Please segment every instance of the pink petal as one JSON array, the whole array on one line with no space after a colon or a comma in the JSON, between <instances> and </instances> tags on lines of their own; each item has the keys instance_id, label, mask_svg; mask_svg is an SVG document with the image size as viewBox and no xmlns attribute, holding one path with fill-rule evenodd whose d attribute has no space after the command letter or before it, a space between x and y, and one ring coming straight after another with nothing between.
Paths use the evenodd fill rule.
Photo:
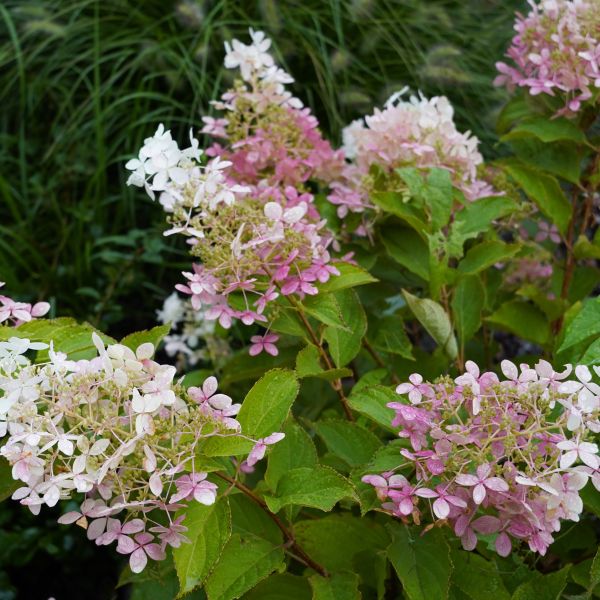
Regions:
<instances>
[{"instance_id":1,"label":"pink petal","mask_svg":"<svg viewBox=\"0 0 600 600\"><path fill-rule=\"evenodd\" d=\"M501 532L496 539L495 543L495 547L498 554L503 557L507 557L511 552L512 548L512 544L509 536L505 532Z\"/></svg>"},{"instance_id":2,"label":"pink petal","mask_svg":"<svg viewBox=\"0 0 600 600\"><path fill-rule=\"evenodd\" d=\"M497 477L492 477L487 479L483 482L486 487L491 490L499 492L505 492L509 490L509 486L507 482L501 478Z\"/></svg>"},{"instance_id":3,"label":"pink petal","mask_svg":"<svg viewBox=\"0 0 600 600\"><path fill-rule=\"evenodd\" d=\"M450 512L450 507L444 498L439 498L434 501L433 506L433 510L435 514L438 518L443 519L447 518Z\"/></svg>"},{"instance_id":4,"label":"pink petal","mask_svg":"<svg viewBox=\"0 0 600 600\"><path fill-rule=\"evenodd\" d=\"M479 484L474 487L473 492L473 499L476 504L481 504L485 498L486 494L486 490L484 485L480 484Z\"/></svg>"},{"instance_id":5,"label":"pink petal","mask_svg":"<svg viewBox=\"0 0 600 600\"><path fill-rule=\"evenodd\" d=\"M501 525L501 521L497 518L492 516L487 515L479 518L473 521L472 524L473 529L480 533L487 534L494 533L498 531Z\"/></svg>"},{"instance_id":6,"label":"pink petal","mask_svg":"<svg viewBox=\"0 0 600 600\"><path fill-rule=\"evenodd\" d=\"M129 563L132 573L139 573L145 569L147 562L147 556L143 548L139 548L131 554Z\"/></svg>"}]
</instances>

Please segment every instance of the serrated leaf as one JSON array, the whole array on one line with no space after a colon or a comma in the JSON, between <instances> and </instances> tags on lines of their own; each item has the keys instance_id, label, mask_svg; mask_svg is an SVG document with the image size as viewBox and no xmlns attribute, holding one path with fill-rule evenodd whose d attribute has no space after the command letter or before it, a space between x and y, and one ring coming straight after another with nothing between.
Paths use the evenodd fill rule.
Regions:
<instances>
[{"instance_id":1,"label":"serrated leaf","mask_svg":"<svg viewBox=\"0 0 600 600\"><path fill-rule=\"evenodd\" d=\"M392 390L383 386L377 385L365 387L351 393L348 399L348 403L351 409L364 415L375 422L382 427L390 431L395 431L391 424L394 417L394 412L386 406L389 402L399 402L399 396Z\"/></svg>"},{"instance_id":2,"label":"serrated leaf","mask_svg":"<svg viewBox=\"0 0 600 600\"><path fill-rule=\"evenodd\" d=\"M307 506L330 512L337 502L345 498L355 498L355 490L348 480L331 468L322 466L318 466L311 468L298 468L290 470L279 479L275 495L265 495L265 500L270 510L277 513L283 506L293 505Z\"/></svg>"},{"instance_id":3,"label":"serrated leaf","mask_svg":"<svg viewBox=\"0 0 600 600\"><path fill-rule=\"evenodd\" d=\"M350 331L349 324L344 321L341 307L335 294L333 293L321 294L305 298L302 305L305 312L322 323L334 328L338 328Z\"/></svg>"},{"instance_id":4,"label":"serrated leaf","mask_svg":"<svg viewBox=\"0 0 600 600\"><path fill-rule=\"evenodd\" d=\"M568 326L565 333L563 341L558 351L561 352L586 340L600 335L600 298L592 298L585 301L581 309Z\"/></svg>"},{"instance_id":5,"label":"serrated leaf","mask_svg":"<svg viewBox=\"0 0 600 600\"><path fill-rule=\"evenodd\" d=\"M390 538L385 528L378 523L372 518L366 517L360 518L349 513L327 515L320 519L309 519L296 522L294 526L295 537L300 546L318 563L325 567L330 572L353 569L353 561L358 554L367 551L372 554L385 550L389 544Z\"/></svg>"},{"instance_id":6,"label":"serrated leaf","mask_svg":"<svg viewBox=\"0 0 600 600\"><path fill-rule=\"evenodd\" d=\"M426 232L430 230L426 220L426 215L420 210L405 200L401 194L394 192L377 192L372 194L370 198L372 202L388 213L396 216L406 223L426 240Z\"/></svg>"},{"instance_id":7,"label":"serrated leaf","mask_svg":"<svg viewBox=\"0 0 600 600\"><path fill-rule=\"evenodd\" d=\"M345 366L359 354L362 345L362 341L367 329L367 319L363 308L355 291L351 289L338 291L335 295L341 311L343 322L348 325L348 330L337 328L327 327L322 335L327 342L329 352L336 366L340 368Z\"/></svg>"},{"instance_id":8,"label":"serrated leaf","mask_svg":"<svg viewBox=\"0 0 600 600\"><path fill-rule=\"evenodd\" d=\"M281 347L278 356L273 357L264 352L256 356L250 356L247 349L242 350L227 362L223 370L223 376L219 378L219 382L222 387L225 387L241 381L252 380L256 380L271 369L282 367L293 367L298 350L298 347Z\"/></svg>"},{"instance_id":9,"label":"serrated leaf","mask_svg":"<svg viewBox=\"0 0 600 600\"><path fill-rule=\"evenodd\" d=\"M257 381L248 393L243 402L237 418L242 427L242 431L247 435L257 438L265 437L279 430L286 419L299 390L299 384L293 371L282 369L275 369L265 374L261 379Z\"/></svg>"},{"instance_id":10,"label":"serrated leaf","mask_svg":"<svg viewBox=\"0 0 600 600\"><path fill-rule=\"evenodd\" d=\"M287 573L281 573L272 575L258 584L258 585L244 596L243 600L312 600L312 592L307 578Z\"/></svg>"},{"instance_id":11,"label":"serrated leaf","mask_svg":"<svg viewBox=\"0 0 600 600\"><path fill-rule=\"evenodd\" d=\"M284 543L283 536L281 531L267 513L247 496L241 493L229 495L233 532L238 534L245 539L256 537L271 543L276 546Z\"/></svg>"},{"instance_id":12,"label":"serrated leaf","mask_svg":"<svg viewBox=\"0 0 600 600\"><path fill-rule=\"evenodd\" d=\"M550 325L544 314L532 304L515 300L503 303L498 310L484 320L523 338L542 345L548 342L550 334Z\"/></svg>"},{"instance_id":13,"label":"serrated leaf","mask_svg":"<svg viewBox=\"0 0 600 600\"><path fill-rule=\"evenodd\" d=\"M429 251L428 246L420 235L411 229L393 226L385 227L380 230L380 235L387 252L392 259L426 281L429 281Z\"/></svg>"},{"instance_id":14,"label":"serrated leaf","mask_svg":"<svg viewBox=\"0 0 600 600\"><path fill-rule=\"evenodd\" d=\"M120 343L135 351L141 344L148 343L152 343L155 349L157 348L164 337L169 334L171 328L170 324L155 326L151 329L137 332L128 335L121 340Z\"/></svg>"},{"instance_id":15,"label":"serrated leaf","mask_svg":"<svg viewBox=\"0 0 600 600\"><path fill-rule=\"evenodd\" d=\"M296 360L296 373L299 378L314 377L330 381L353 375L350 369L324 369L321 365L320 361L321 359L319 351L315 346L309 344L298 353Z\"/></svg>"},{"instance_id":16,"label":"serrated leaf","mask_svg":"<svg viewBox=\"0 0 600 600\"><path fill-rule=\"evenodd\" d=\"M286 437L275 445L272 448L268 457L268 465L265 474L265 480L272 489L276 489L278 481L287 473L296 468L303 467L312 468L316 466L318 461L317 452L311 437L300 425L291 420L283 428Z\"/></svg>"},{"instance_id":17,"label":"serrated leaf","mask_svg":"<svg viewBox=\"0 0 600 600\"><path fill-rule=\"evenodd\" d=\"M563 117L551 119L543 117L536 117L522 121L501 138L501 142L522 137L535 137L541 141L547 143L562 140L566 140L581 144L587 143L584 133L570 120Z\"/></svg>"},{"instance_id":18,"label":"serrated leaf","mask_svg":"<svg viewBox=\"0 0 600 600\"><path fill-rule=\"evenodd\" d=\"M348 263L333 263L340 273L340 275L330 277L328 281L318 285L320 293L328 293L376 282L378 280L359 266Z\"/></svg>"},{"instance_id":19,"label":"serrated leaf","mask_svg":"<svg viewBox=\"0 0 600 600\"><path fill-rule=\"evenodd\" d=\"M495 240L482 242L470 248L459 264L458 269L461 273L473 275L494 265L499 262L503 262L511 258L518 252L520 248L519 244L506 244L503 242Z\"/></svg>"},{"instance_id":20,"label":"serrated leaf","mask_svg":"<svg viewBox=\"0 0 600 600\"><path fill-rule=\"evenodd\" d=\"M425 298L419 298L404 290L403 293L409 307L417 319L446 354L451 359L456 358L458 351L457 343L450 320L443 307L431 299Z\"/></svg>"},{"instance_id":21,"label":"serrated leaf","mask_svg":"<svg viewBox=\"0 0 600 600\"><path fill-rule=\"evenodd\" d=\"M369 333L369 339L372 346L376 350L398 355L410 360L414 360L412 352L412 345L405 331L403 319L395 315L390 315L374 321L370 326ZM371 326L372 325L373 332L371 335Z\"/></svg>"},{"instance_id":22,"label":"serrated leaf","mask_svg":"<svg viewBox=\"0 0 600 600\"><path fill-rule=\"evenodd\" d=\"M515 202L507 197L491 197L489 198L484 198L468 204L457 212L453 222L450 227L449 240L448 244L451 250L451 256L459 258L462 256L464 243L468 240L476 237L480 234L489 230L490 225L493 221L510 214L515 210Z\"/></svg>"},{"instance_id":23,"label":"serrated leaf","mask_svg":"<svg viewBox=\"0 0 600 600\"><path fill-rule=\"evenodd\" d=\"M219 558L225 546L231 535L231 515L229 506L226 498L220 498L215 504L208 506L194 502L178 514L186 514L184 523L188 529L185 535L191 543L183 543L177 548L173 548L173 556L176 570L180 585L178 597L184 595L201 585L208 576Z\"/></svg>"},{"instance_id":24,"label":"serrated leaf","mask_svg":"<svg viewBox=\"0 0 600 600\"><path fill-rule=\"evenodd\" d=\"M560 600L562 597L562 593L566 585L571 565L568 565L559 571L545 575L539 573L532 579L520 585L515 591L512 596L512 600Z\"/></svg>"},{"instance_id":25,"label":"serrated leaf","mask_svg":"<svg viewBox=\"0 0 600 600\"><path fill-rule=\"evenodd\" d=\"M205 591L209 600L233 600L240 597L282 566L284 557L283 549L262 539L254 537L246 539L237 534L233 534L224 549L220 559L213 571L206 581Z\"/></svg>"},{"instance_id":26,"label":"serrated leaf","mask_svg":"<svg viewBox=\"0 0 600 600\"><path fill-rule=\"evenodd\" d=\"M456 549L451 555L453 565L452 584L457 587L471 600L487 600L491 598L495 600L510 600L510 595L505 586L495 564L474 553Z\"/></svg>"},{"instance_id":27,"label":"serrated leaf","mask_svg":"<svg viewBox=\"0 0 600 600\"><path fill-rule=\"evenodd\" d=\"M516 160L504 162L504 168L523 190L528 197L538 206L539 210L555 224L561 233L565 234L571 218L572 211L571 206L556 178Z\"/></svg>"},{"instance_id":28,"label":"serrated leaf","mask_svg":"<svg viewBox=\"0 0 600 600\"><path fill-rule=\"evenodd\" d=\"M314 426L316 432L324 441L329 451L343 460L351 467L355 467L369 461L373 454L381 445L379 438L359 424L339 419L329 419L316 422Z\"/></svg>"},{"instance_id":29,"label":"serrated leaf","mask_svg":"<svg viewBox=\"0 0 600 600\"><path fill-rule=\"evenodd\" d=\"M399 526L393 528L394 534L393 540L388 549L388 556L402 584L404 593L408 600L445 600L448 596L452 566L449 547L443 534L439 529L433 529L421 535L423 532L417 527Z\"/></svg>"},{"instance_id":30,"label":"serrated leaf","mask_svg":"<svg viewBox=\"0 0 600 600\"><path fill-rule=\"evenodd\" d=\"M481 314L485 301L485 290L478 276L467 276L460 279L454 291L451 303L455 327L460 341L463 346L479 329L481 322Z\"/></svg>"},{"instance_id":31,"label":"serrated leaf","mask_svg":"<svg viewBox=\"0 0 600 600\"><path fill-rule=\"evenodd\" d=\"M117 341L101 332L88 323L79 323L71 318L59 318L57 319L38 319L23 324L17 328L0 328L0 341L8 339L12 337L27 338L33 341L48 343L53 342L55 351L65 352L71 360L91 359L98 354L92 340L92 333L97 333L106 344L113 344ZM44 362L48 360L48 350L42 350L37 353L36 362Z\"/></svg>"},{"instance_id":32,"label":"serrated leaf","mask_svg":"<svg viewBox=\"0 0 600 600\"><path fill-rule=\"evenodd\" d=\"M312 600L360 600L361 596L358 588L359 580L358 575L351 573L337 573L327 578L316 575L309 578L313 593Z\"/></svg>"}]
</instances>

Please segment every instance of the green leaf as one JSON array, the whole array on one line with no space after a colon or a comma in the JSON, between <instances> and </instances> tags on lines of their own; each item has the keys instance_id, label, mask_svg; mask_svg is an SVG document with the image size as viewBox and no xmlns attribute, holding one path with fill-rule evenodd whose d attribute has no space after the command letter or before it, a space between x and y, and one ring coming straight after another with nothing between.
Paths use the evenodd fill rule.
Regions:
<instances>
[{"instance_id":1,"label":"green leaf","mask_svg":"<svg viewBox=\"0 0 600 600\"><path fill-rule=\"evenodd\" d=\"M362 341L367 329L367 322L366 315L355 291L351 289L336 292L335 296L341 311L342 321L348 325L349 330L343 330L338 327L327 327L323 335L328 344L329 352L337 367L343 367L352 361L359 353L362 345Z\"/></svg>"},{"instance_id":2,"label":"green leaf","mask_svg":"<svg viewBox=\"0 0 600 600\"><path fill-rule=\"evenodd\" d=\"M208 600L234 600L257 585L258 583L283 566L284 553L281 547L275 546L269 542L256 537L244 538L237 534L233 534L224 549L220 559L213 571L206 581L205 588Z\"/></svg>"},{"instance_id":3,"label":"green leaf","mask_svg":"<svg viewBox=\"0 0 600 600\"><path fill-rule=\"evenodd\" d=\"M561 233L565 234L571 218L572 210L569 202L555 177L537 170L516 160L504 162L504 168L523 190L528 197L538 206L539 210L555 224Z\"/></svg>"},{"instance_id":4,"label":"green leaf","mask_svg":"<svg viewBox=\"0 0 600 600\"><path fill-rule=\"evenodd\" d=\"M417 319L427 331L438 345L440 345L448 357L452 359L456 358L458 351L457 344L449 317L441 305L430 299L424 299L414 296L405 290L402 291L409 307Z\"/></svg>"},{"instance_id":5,"label":"green leaf","mask_svg":"<svg viewBox=\"0 0 600 600\"><path fill-rule=\"evenodd\" d=\"M349 332L351 328L345 321L343 315L342 308L339 303L337 295L333 293L321 294L305 298L302 305L305 312L319 321L331 327L344 329Z\"/></svg>"},{"instance_id":6,"label":"green leaf","mask_svg":"<svg viewBox=\"0 0 600 600\"><path fill-rule=\"evenodd\" d=\"M281 347L278 356L274 357L264 352L254 357L250 356L246 348L241 351L228 361L223 370L223 375L219 380L222 388L241 381L251 380L255 380L271 369L281 367L293 366L298 351L298 347Z\"/></svg>"},{"instance_id":7,"label":"green leaf","mask_svg":"<svg viewBox=\"0 0 600 600\"><path fill-rule=\"evenodd\" d=\"M544 346L548 341L550 336L550 325L544 314L537 308L529 303L516 300L513 300L503 303L498 310L484 320L518 336Z\"/></svg>"},{"instance_id":8,"label":"green leaf","mask_svg":"<svg viewBox=\"0 0 600 600\"><path fill-rule=\"evenodd\" d=\"M299 390L299 384L293 371L282 369L275 369L267 373L258 381L254 385L248 393L242 404L238 417L240 423L245 434L257 438L265 437L279 430L286 419Z\"/></svg>"},{"instance_id":9,"label":"green leaf","mask_svg":"<svg viewBox=\"0 0 600 600\"><path fill-rule=\"evenodd\" d=\"M347 513L327 515L319 519L309 519L296 522L294 526L294 532L296 540L303 549L315 560L329 571L353 570L353 562L356 556L362 552L366 551L372 554L385 550L390 542L390 537L385 528L369 517L360 518Z\"/></svg>"},{"instance_id":10,"label":"green leaf","mask_svg":"<svg viewBox=\"0 0 600 600\"><path fill-rule=\"evenodd\" d=\"M455 327L460 341L462 345L472 337L476 333L480 326L481 322L481 314L485 301L485 290L478 276L467 276L460 279L454 291L451 305L452 309Z\"/></svg>"},{"instance_id":11,"label":"green leaf","mask_svg":"<svg viewBox=\"0 0 600 600\"><path fill-rule=\"evenodd\" d=\"M425 533L417 527L398 526L394 528L394 538L388 549L388 556L402 584L404 593L408 600L442 600L448 598L452 565L450 557L450 551L443 533L438 529L433 529Z\"/></svg>"},{"instance_id":12,"label":"green leaf","mask_svg":"<svg viewBox=\"0 0 600 600\"><path fill-rule=\"evenodd\" d=\"M154 327L151 329L133 333L128 335L121 340L120 343L135 351L141 344L148 343L152 343L155 349L158 347L164 337L169 334L171 327L171 323Z\"/></svg>"},{"instance_id":13,"label":"green leaf","mask_svg":"<svg viewBox=\"0 0 600 600\"><path fill-rule=\"evenodd\" d=\"M355 423L339 419L317 421L314 426L316 432L324 441L329 451L342 459L352 467L367 463L375 452L381 445L379 438L363 427Z\"/></svg>"},{"instance_id":14,"label":"green leaf","mask_svg":"<svg viewBox=\"0 0 600 600\"><path fill-rule=\"evenodd\" d=\"M581 144L588 143L584 134L571 120L562 117L554 119L550 119L543 117L536 117L522 121L517 125L507 134L501 137L501 141L533 136L545 143L562 140L566 140Z\"/></svg>"},{"instance_id":15,"label":"green leaf","mask_svg":"<svg viewBox=\"0 0 600 600\"><path fill-rule=\"evenodd\" d=\"M513 213L516 207L515 202L507 197L491 197L489 198L484 198L468 204L456 213L455 218L450 228L449 239L449 245L451 248L451 256L459 258L462 254L462 248L465 242L469 239L477 237L479 234L489 230L493 221Z\"/></svg>"},{"instance_id":16,"label":"green leaf","mask_svg":"<svg viewBox=\"0 0 600 600\"><path fill-rule=\"evenodd\" d=\"M430 211L431 217L431 227L433 231L440 230L448 224L451 215L454 202L453 193L453 188L450 174L448 170L437 168L431 168L427 177L427 182L423 192L424 200Z\"/></svg>"},{"instance_id":17,"label":"green leaf","mask_svg":"<svg viewBox=\"0 0 600 600\"><path fill-rule=\"evenodd\" d=\"M312 600L360 600L361 596L358 588L359 580L358 575L351 573L338 573L326 578L316 575L309 578L310 584L313 590Z\"/></svg>"},{"instance_id":18,"label":"green leaf","mask_svg":"<svg viewBox=\"0 0 600 600\"><path fill-rule=\"evenodd\" d=\"M500 241L494 240L482 242L470 248L463 260L458 264L458 269L461 273L468 274L475 274L492 266L498 262L502 262L508 260L518 252L520 248L520 244L506 244Z\"/></svg>"},{"instance_id":19,"label":"green leaf","mask_svg":"<svg viewBox=\"0 0 600 600\"><path fill-rule=\"evenodd\" d=\"M351 376L353 371L343 368L337 369L331 369L325 370L321 365L321 357L318 349L310 343L298 353L296 360L296 373L299 378L314 377L330 381Z\"/></svg>"},{"instance_id":20,"label":"green leaf","mask_svg":"<svg viewBox=\"0 0 600 600\"><path fill-rule=\"evenodd\" d=\"M258 585L244 596L242 600L311 600L312 596L311 589L307 578L286 573L272 575L258 584Z\"/></svg>"},{"instance_id":21,"label":"green leaf","mask_svg":"<svg viewBox=\"0 0 600 600\"><path fill-rule=\"evenodd\" d=\"M195 502L191 504L178 514L185 514L185 524L188 529L185 535L189 538L191 543L185 543L177 548L173 548L173 557L178 578L180 583L179 597L202 585L221 555L224 547L231 535L231 515L229 506L226 498L220 498L215 504L208 506Z\"/></svg>"},{"instance_id":22,"label":"green leaf","mask_svg":"<svg viewBox=\"0 0 600 600\"><path fill-rule=\"evenodd\" d=\"M271 329L276 332L302 338L306 338L307 332L303 324L295 310L290 307L284 307L278 305L277 311L271 325Z\"/></svg>"},{"instance_id":23,"label":"green leaf","mask_svg":"<svg viewBox=\"0 0 600 600\"><path fill-rule=\"evenodd\" d=\"M117 341L102 333L87 323L79 323L71 318L59 318L57 319L38 319L23 324L17 328L0 327L0 341L5 340L11 337L27 338L33 341L48 343L53 342L55 351L65 352L71 360L91 359L98 354L92 340L92 333L96 332L106 344L113 344ZM38 351L37 358L38 363L48 361L48 350Z\"/></svg>"},{"instance_id":24,"label":"green leaf","mask_svg":"<svg viewBox=\"0 0 600 600\"><path fill-rule=\"evenodd\" d=\"M20 482L14 480L12 476L12 469L9 463L4 457L0 457L0 502L10 497L17 488L21 486Z\"/></svg>"},{"instance_id":25,"label":"green leaf","mask_svg":"<svg viewBox=\"0 0 600 600\"><path fill-rule=\"evenodd\" d=\"M360 267L349 263L335 263L334 265L341 274L337 276L331 276L327 282L318 285L320 293L325 293L338 291L344 289L373 283L378 281L372 275Z\"/></svg>"},{"instance_id":26,"label":"green leaf","mask_svg":"<svg viewBox=\"0 0 600 600\"><path fill-rule=\"evenodd\" d=\"M420 235L425 239L425 233L430 229L425 220L427 216L411 203L406 202L402 195L396 192L377 192L370 195L372 202L388 213L396 216L406 223Z\"/></svg>"},{"instance_id":27,"label":"green leaf","mask_svg":"<svg viewBox=\"0 0 600 600\"><path fill-rule=\"evenodd\" d=\"M312 468L301 467L290 470L281 477L278 482L275 495L265 495L265 500L270 510L276 512L289 505L299 505L312 507L325 511L330 511L338 501L344 498L356 498L355 490L348 480L329 467L317 466Z\"/></svg>"},{"instance_id":28,"label":"green leaf","mask_svg":"<svg viewBox=\"0 0 600 600\"><path fill-rule=\"evenodd\" d=\"M505 586L495 564L472 552L457 550L450 555L454 568L452 575L452 584L458 588L471 600L487 600L491 598L495 600L510 600L510 595Z\"/></svg>"},{"instance_id":29,"label":"green leaf","mask_svg":"<svg viewBox=\"0 0 600 600\"><path fill-rule=\"evenodd\" d=\"M392 259L426 281L429 281L429 251L427 243L414 230L395 226L381 227L380 235L387 252Z\"/></svg>"},{"instance_id":30,"label":"green leaf","mask_svg":"<svg viewBox=\"0 0 600 600\"><path fill-rule=\"evenodd\" d=\"M283 543L283 534L279 528L266 512L247 496L241 493L229 495L233 533L238 534L245 539L256 537L271 543L276 546Z\"/></svg>"},{"instance_id":31,"label":"green leaf","mask_svg":"<svg viewBox=\"0 0 600 600\"><path fill-rule=\"evenodd\" d=\"M533 137L514 139L510 141L515 156L523 163L535 171L541 171L565 180L578 185L581 174L582 159L586 151L581 146L569 141L558 141L547 144Z\"/></svg>"},{"instance_id":32,"label":"green leaf","mask_svg":"<svg viewBox=\"0 0 600 600\"><path fill-rule=\"evenodd\" d=\"M567 578L571 565L568 565L559 571L545 575L538 574L532 579L520 585L513 594L512 600L561 600L562 594L567 582Z\"/></svg>"},{"instance_id":33,"label":"green leaf","mask_svg":"<svg viewBox=\"0 0 600 600\"><path fill-rule=\"evenodd\" d=\"M586 340L600 335L600 298L594 298L584 301L582 308L567 327L563 341L558 351L561 352Z\"/></svg>"},{"instance_id":34,"label":"green leaf","mask_svg":"<svg viewBox=\"0 0 600 600\"><path fill-rule=\"evenodd\" d=\"M348 399L348 403L351 409L366 416L385 429L396 432L391 425L394 415L393 411L386 405L391 402L398 402L399 396L392 390L383 386L375 385L360 389L351 393Z\"/></svg>"},{"instance_id":35,"label":"green leaf","mask_svg":"<svg viewBox=\"0 0 600 600\"><path fill-rule=\"evenodd\" d=\"M290 420L282 430L285 434L285 438L273 446L268 457L268 464L265 475L265 480L272 489L276 489L278 482L285 474L294 469L301 467L311 468L316 467L318 461L317 452L311 437L300 425Z\"/></svg>"},{"instance_id":36,"label":"green leaf","mask_svg":"<svg viewBox=\"0 0 600 600\"><path fill-rule=\"evenodd\" d=\"M390 315L374 321L372 325L373 337L369 337L371 344L375 350L399 355L409 360L414 360L411 343L405 331L403 319L396 315Z\"/></svg>"}]
</instances>

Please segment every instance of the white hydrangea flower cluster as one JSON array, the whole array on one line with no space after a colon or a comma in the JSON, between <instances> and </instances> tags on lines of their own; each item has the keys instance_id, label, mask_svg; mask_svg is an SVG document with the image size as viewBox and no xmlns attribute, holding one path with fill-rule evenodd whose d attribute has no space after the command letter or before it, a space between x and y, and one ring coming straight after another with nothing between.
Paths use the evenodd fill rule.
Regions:
<instances>
[{"instance_id":1,"label":"white hydrangea flower cluster","mask_svg":"<svg viewBox=\"0 0 600 600\"><path fill-rule=\"evenodd\" d=\"M185 388L175 380L175 367L153 361L154 345L143 343L134 351L122 344L105 345L95 332L92 337L98 355L91 360L72 361L50 345L48 362L32 363L25 354L31 350L45 350L48 345L14 337L0 344L0 436L5 437L0 453L11 465L13 478L23 484L11 496L37 515L43 505L54 506L60 501L86 495L78 510L65 514L58 521L65 524L76 523L86 528L88 538L99 544L117 543L117 551L130 556L130 567L135 572L143 571L148 559L162 560L167 546L176 547L187 540L182 516L175 517L173 513L192 501L208 505L215 502L217 489L201 466L202 446L209 438L236 436L248 444L248 463L252 464L264 456L266 446L280 440L284 434L275 434L256 441L243 434L236 417L241 405L233 403L230 397L217 391L217 379L211 376L199 387Z\"/></svg>"}]
</instances>

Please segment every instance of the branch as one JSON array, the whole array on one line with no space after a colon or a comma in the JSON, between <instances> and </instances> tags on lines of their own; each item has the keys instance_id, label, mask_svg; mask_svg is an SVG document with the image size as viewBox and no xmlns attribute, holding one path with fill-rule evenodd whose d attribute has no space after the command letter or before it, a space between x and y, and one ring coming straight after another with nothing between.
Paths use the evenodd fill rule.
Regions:
<instances>
[{"instance_id":1,"label":"branch","mask_svg":"<svg viewBox=\"0 0 600 600\"><path fill-rule=\"evenodd\" d=\"M264 511L273 521L281 531L288 542L290 547L294 553L292 556L324 577L328 577L328 573L326 569L314 560L300 547L296 541L293 533L275 513L271 512L266 503L263 499L254 493L254 491L238 480L222 472L215 472L214 474L240 490Z\"/></svg>"}]
</instances>

